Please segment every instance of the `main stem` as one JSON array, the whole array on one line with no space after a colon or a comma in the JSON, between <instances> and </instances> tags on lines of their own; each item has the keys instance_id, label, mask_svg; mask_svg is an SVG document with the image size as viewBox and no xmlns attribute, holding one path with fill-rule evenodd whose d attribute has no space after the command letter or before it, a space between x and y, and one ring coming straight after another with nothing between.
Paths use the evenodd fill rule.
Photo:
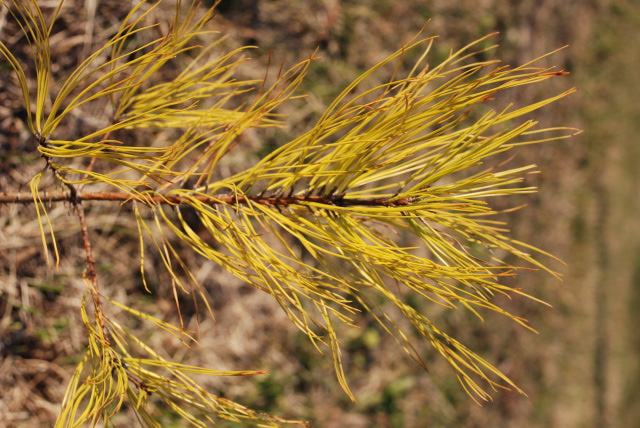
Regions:
<instances>
[{"instance_id":1,"label":"main stem","mask_svg":"<svg viewBox=\"0 0 640 428\"><path fill-rule=\"evenodd\" d=\"M45 191L39 193L39 199L43 202L69 202L76 204L86 201L101 201L124 202L137 201L150 204L162 204L177 205L193 200L212 205L223 204L229 204L233 205L254 203L275 206L283 206L296 204L315 203L338 206L379 206L394 207L408 205L416 200L412 197L405 197L397 199L392 197L370 198L349 198L344 195L321 196L313 195L271 196L252 196L224 194L207 196L196 194L187 196L175 195L142 194L137 196L122 192L71 192L59 191L49 192ZM24 192L10 193L0 193L0 203L34 203L33 194Z\"/></svg>"}]
</instances>

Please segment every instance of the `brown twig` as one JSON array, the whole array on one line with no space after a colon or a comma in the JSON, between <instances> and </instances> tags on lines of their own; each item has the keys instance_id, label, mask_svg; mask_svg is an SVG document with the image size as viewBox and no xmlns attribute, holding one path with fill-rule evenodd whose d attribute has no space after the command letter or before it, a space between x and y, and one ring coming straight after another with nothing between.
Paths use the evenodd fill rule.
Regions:
<instances>
[{"instance_id":1,"label":"brown twig","mask_svg":"<svg viewBox=\"0 0 640 428\"><path fill-rule=\"evenodd\" d=\"M125 202L137 201L148 204L160 204L178 205L192 200L211 205L247 205L251 203L274 206L301 205L312 203L345 207L352 206L372 206L395 207L408 205L416 201L417 197L406 197L397 199L392 197L370 198L350 198L346 195L332 195L328 196L308 195L273 196L250 196L223 194L207 196L196 194L187 196L173 195L158 195L146 194L140 199L130 194L121 192L72 192L59 191L47 192L40 192L39 197L42 202L64 202L79 203L83 201L98 201ZM34 202L33 194L26 192L18 192L14 193L2 192L0 196L0 204L20 203L27 204Z\"/></svg>"},{"instance_id":2,"label":"brown twig","mask_svg":"<svg viewBox=\"0 0 640 428\"><path fill-rule=\"evenodd\" d=\"M83 275L89 285L91 296L94 304L95 318L103 334L103 339L106 345L110 347L110 335L103 317L102 304L99 289L98 278L95 267L95 261L92 250L90 238L86 222L84 208L82 204L82 199L78 199L78 193L75 187L71 184L65 183L70 190L67 200L73 205L77 215L80 226L82 239L86 257L86 269Z\"/></svg>"},{"instance_id":3,"label":"brown twig","mask_svg":"<svg viewBox=\"0 0 640 428\"><path fill-rule=\"evenodd\" d=\"M98 281L93 254L82 201L87 199L79 197L80 193L77 187L70 183L64 180L63 174L52 164L50 156L42 155L46 163L46 168L52 170L54 175L68 190L68 192L53 192L64 194L64 199L59 199L69 202L75 209L81 229L81 234L86 256L86 269L82 277L87 280L94 305L95 314L95 318L103 334L103 339L106 345L110 347L110 335L103 317L102 304L100 296ZM48 141L42 137L38 137L39 145L48 147ZM18 193L20 199L24 197L24 193ZM93 161L89 166L93 169ZM14 201L17 202L26 202L24 201ZM33 197L31 202L34 202ZM45 194L48 192L41 192Z\"/></svg>"}]
</instances>

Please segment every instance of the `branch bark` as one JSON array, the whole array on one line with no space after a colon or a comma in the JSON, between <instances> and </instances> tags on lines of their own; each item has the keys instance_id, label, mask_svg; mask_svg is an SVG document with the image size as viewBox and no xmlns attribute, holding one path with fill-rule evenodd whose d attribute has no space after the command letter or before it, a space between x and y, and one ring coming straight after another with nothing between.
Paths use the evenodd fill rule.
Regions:
<instances>
[{"instance_id":1,"label":"branch bark","mask_svg":"<svg viewBox=\"0 0 640 428\"><path fill-rule=\"evenodd\" d=\"M186 196L175 195L145 194L141 197L122 192L79 192L73 195L69 192L61 191L44 192L39 193L40 201L49 203L57 202L107 201L124 203L135 201L147 204L161 204L178 205L193 200L212 205L225 204L231 205L255 203L264 205L281 206L309 203L315 203L338 206L384 206L389 207L406 206L418 199L415 197L405 197L396 199L392 197L370 198L349 198L345 195L320 196L316 195L268 196L250 196L223 194L207 196L198 194ZM1 192L0 197L0 204L14 204L18 203L29 204L34 202L33 194L27 192Z\"/></svg>"}]
</instances>

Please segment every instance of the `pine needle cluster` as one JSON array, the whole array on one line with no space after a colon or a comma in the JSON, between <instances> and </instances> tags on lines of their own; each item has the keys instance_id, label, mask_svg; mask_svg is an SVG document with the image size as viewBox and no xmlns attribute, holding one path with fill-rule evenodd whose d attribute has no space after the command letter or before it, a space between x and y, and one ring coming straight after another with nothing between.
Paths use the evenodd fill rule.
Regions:
<instances>
[{"instance_id":1,"label":"pine needle cluster","mask_svg":"<svg viewBox=\"0 0 640 428\"><path fill-rule=\"evenodd\" d=\"M147 426L158 426L148 409L152 395L195 426L207 426L218 418L275 426L297 422L266 415L202 390L188 375L196 373L218 376L258 374L254 371L221 372L167 361L108 315L111 305L181 338L189 335L184 326L175 326L104 296L91 247L91 231L86 226L84 206L91 203L123 204L136 219L140 244L140 274L145 282L145 248L156 248L170 276L175 294L196 294L207 305L206 295L173 242L176 237L191 250L275 299L294 325L320 350L329 349L340 385L353 400L341 359L341 338L335 327L340 323L355 326L358 315L366 310L420 366L427 367L415 345L416 333L446 359L473 400L489 400L492 389L507 388L522 392L506 375L442 329L429 316L408 302L414 297L445 308L467 310L482 319L482 311L495 311L530 329L526 321L495 304L495 294L531 296L501 281L524 268L504 263L505 254L514 255L526 265L551 271L538 258L551 255L511 238L490 202L495 197L535 192L521 182L536 166L507 168L499 155L523 145L568 138L574 131L566 128L540 129L529 113L571 93L565 92L530 105L493 108L493 101L503 92L538 83L567 73L529 63L512 68L495 61L478 61L485 38L452 53L438 65L429 63L429 51L436 38L416 38L358 77L339 94L309 130L281 144L250 167L226 176L220 171L230 153L242 151L246 132L286 125L277 108L294 98L315 56L279 72L273 82L236 79L245 48L206 60L218 47L219 36L207 29L215 8L178 4L167 32L139 45L140 34L157 34L161 27L148 21L162 2L138 1L108 42L91 53L62 83L53 85L50 43L55 19L63 3L46 18L36 0L2 1L32 48L33 66L25 67L1 41L1 55L16 74L27 114L26 122L44 167L31 180L31 194L1 193L1 203L32 203L40 220L44 250L52 267L57 264L56 225L48 220L48 204L58 201L70 203L80 224L86 257L85 282L88 290L80 310L87 330L87 350L68 387L57 426L105 423L127 402ZM96 103L104 107L105 125L76 139L57 132L71 114ZM170 80L157 80L165 66L177 60L189 62ZM168 145L153 136L168 129L176 136ZM395 305L402 323L380 305L381 300ZM52 175L59 187L43 188L42 178ZM412 246L401 246L399 236L412 236ZM30 87L29 69L35 70L36 87ZM364 86L386 74L386 83ZM405 74L408 58L415 58Z\"/></svg>"}]
</instances>

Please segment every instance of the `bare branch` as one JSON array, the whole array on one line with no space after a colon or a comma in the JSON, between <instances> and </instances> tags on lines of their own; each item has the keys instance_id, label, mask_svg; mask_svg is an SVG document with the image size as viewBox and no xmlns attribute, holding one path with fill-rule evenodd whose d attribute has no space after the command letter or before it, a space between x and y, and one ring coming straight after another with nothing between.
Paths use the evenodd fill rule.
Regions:
<instances>
[{"instance_id":1,"label":"bare branch","mask_svg":"<svg viewBox=\"0 0 640 428\"><path fill-rule=\"evenodd\" d=\"M105 201L126 203L133 201L149 204L161 204L178 205L192 200L196 200L202 203L211 205L226 204L236 205L238 204L245 205L250 203L273 206L283 206L299 204L312 203L345 207L352 206L369 206L392 207L407 206L418 198L406 197L398 199L390 197L372 198L350 198L346 195L319 196L314 195L268 196L250 196L223 194L209 196L197 195L188 196L168 195L145 195L144 199L137 198L129 194L121 192L79 192L74 195L70 192L62 191L56 191L50 192L44 191L39 194L41 202L60 202ZM34 202L33 194L26 192L2 192L0 196L0 204L29 204Z\"/></svg>"}]
</instances>

